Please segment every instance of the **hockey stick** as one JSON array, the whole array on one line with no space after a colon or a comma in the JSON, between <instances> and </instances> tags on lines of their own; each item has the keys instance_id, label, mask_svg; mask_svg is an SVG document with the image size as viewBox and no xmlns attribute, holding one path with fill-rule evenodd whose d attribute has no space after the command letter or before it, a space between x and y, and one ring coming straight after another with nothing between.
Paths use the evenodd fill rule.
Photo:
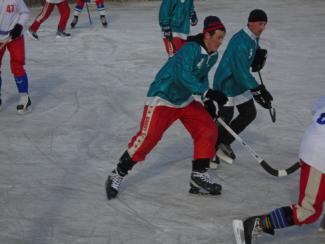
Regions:
<instances>
[{"instance_id":1,"label":"hockey stick","mask_svg":"<svg viewBox=\"0 0 325 244\"><path fill-rule=\"evenodd\" d=\"M176 47L172 39L171 40L167 39L169 44L170 44L169 47L170 47L168 52L168 56L171 57L175 56L174 55L174 51L176 51Z\"/></svg>"},{"instance_id":2,"label":"hockey stick","mask_svg":"<svg viewBox=\"0 0 325 244\"><path fill-rule=\"evenodd\" d=\"M10 36L9 36L4 40L3 41L0 46L0 50L3 48L12 40Z\"/></svg>"},{"instance_id":3,"label":"hockey stick","mask_svg":"<svg viewBox=\"0 0 325 244\"><path fill-rule=\"evenodd\" d=\"M272 106L269 110L269 112L272 122L275 123L276 119L276 112L275 108L272 108ZM258 74L262 85L264 85L261 74L260 75L260 71L258 71Z\"/></svg>"},{"instance_id":4,"label":"hockey stick","mask_svg":"<svg viewBox=\"0 0 325 244\"><path fill-rule=\"evenodd\" d=\"M286 176L291 174L300 168L300 163L298 162L294 163L293 165L286 169L278 170L273 168L251 148L248 144L231 129L221 118L218 117L216 118L219 124L220 124L244 147L254 158L263 168L265 171L274 176L281 177Z\"/></svg>"},{"instance_id":5,"label":"hockey stick","mask_svg":"<svg viewBox=\"0 0 325 244\"><path fill-rule=\"evenodd\" d=\"M88 4L89 3L85 2L86 6L89 19L90 26L91 24L92 26L92 22L89 9Z\"/></svg>"}]
</instances>

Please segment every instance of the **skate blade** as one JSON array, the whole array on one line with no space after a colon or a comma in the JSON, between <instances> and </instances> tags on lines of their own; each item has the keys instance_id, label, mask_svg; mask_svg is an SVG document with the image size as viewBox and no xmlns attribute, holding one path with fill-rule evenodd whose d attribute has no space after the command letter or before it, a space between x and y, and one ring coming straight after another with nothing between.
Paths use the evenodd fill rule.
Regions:
<instances>
[{"instance_id":1,"label":"skate blade","mask_svg":"<svg viewBox=\"0 0 325 244\"><path fill-rule=\"evenodd\" d=\"M216 196L221 195L221 191L219 192L214 192L212 193L205 191L202 190L197 188L191 187L189 191L189 193L196 195L207 196Z\"/></svg>"},{"instance_id":2,"label":"skate blade","mask_svg":"<svg viewBox=\"0 0 325 244\"><path fill-rule=\"evenodd\" d=\"M237 244L245 244L244 233L243 221L241 220L235 219L237 220L233 220L232 223L234 234L236 241Z\"/></svg>"},{"instance_id":3,"label":"skate blade","mask_svg":"<svg viewBox=\"0 0 325 244\"><path fill-rule=\"evenodd\" d=\"M32 108L30 106L26 109L22 110L17 110L17 114L22 115L32 112Z\"/></svg>"},{"instance_id":4,"label":"skate blade","mask_svg":"<svg viewBox=\"0 0 325 244\"><path fill-rule=\"evenodd\" d=\"M225 154L223 151L219 149L217 152L217 154L218 158L228 164L233 164L234 160Z\"/></svg>"}]
</instances>

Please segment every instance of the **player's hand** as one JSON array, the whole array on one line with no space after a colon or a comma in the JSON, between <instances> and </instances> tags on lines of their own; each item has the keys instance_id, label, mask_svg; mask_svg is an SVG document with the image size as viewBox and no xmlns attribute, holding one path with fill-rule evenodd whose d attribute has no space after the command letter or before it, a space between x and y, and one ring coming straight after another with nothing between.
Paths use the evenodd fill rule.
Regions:
<instances>
[{"instance_id":1,"label":"player's hand","mask_svg":"<svg viewBox=\"0 0 325 244\"><path fill-rule=\"evenodd\" d=\"M256 102L260 104L263 108L268 109L272 108L272 104L271 103L273 100L273 98L269 91L267 91L264 85L259 85L259 86L251 90L251 92Z\"/></svg>"},{"instance_id":2,"label":"player's hand","mask_svg":"<svg viewBox=\"0 0 325 244\"><path fill-rule=\"evenodd\" d=\"M23 27L21 24L16 24L13 29L9 32L9 34L11 37L11 39L15 39L21 35Z\"/></svg>"}]
</instances>

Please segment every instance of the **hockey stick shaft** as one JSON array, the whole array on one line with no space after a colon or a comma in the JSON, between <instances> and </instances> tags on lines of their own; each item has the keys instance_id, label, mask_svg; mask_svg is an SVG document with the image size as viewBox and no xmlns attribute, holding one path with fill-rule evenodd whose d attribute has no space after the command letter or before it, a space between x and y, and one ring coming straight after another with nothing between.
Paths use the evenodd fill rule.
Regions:
<instances>
[{"instance_id":1,"label":"hockey stick shaft","mask_svg":"<svg viewBox=\"0 0 325 244\"><path fill-rule=\"evenodd\" d=\"M273 168L251 148L248 144L231 129L221 118L217 118L218 123L222 125L241 145L249 152L258 163L262 166L265 171L274 176L281 177L291 174L300 168L300 164L301 163L297 162L288 168L286 169L278 170Z\"/></svg>"},{"instance_id":2,"label":"hockey stick shaft","mask_svg":"<svg viewBox=\"0 0 325 244\"><path fill-rule=\"evenodd\" d=\"M269 112L272 122L275 123L276 119L276 112L275 108L272 108L272 106L269 110ZM260 71L258 71L258 74L262 85L264 85L262 77L260 73Z\"/></svg>"},{"instance_id":3,"label":"hockey stick shaft","mask_svg":"<svg viewBox=\"0 0 325 244\"><path fill-rule=\"evenodd\" d=\"M0 50L3 48L12 40L10 36L8 37L4 40L3 41L0 45Z\"/></svg>"},{"instance_id":4,"label":"hockey stick shaft","mask_svg":"<svg viewBox=\"0 0 325 244\"><path fill-rule=\"evenodd\" d=\"M92 26L92 22L89 9L88 4L89 3L85 2L86 6L89 19L90 26L91 24Z\"/></svg>"}]
</instances>

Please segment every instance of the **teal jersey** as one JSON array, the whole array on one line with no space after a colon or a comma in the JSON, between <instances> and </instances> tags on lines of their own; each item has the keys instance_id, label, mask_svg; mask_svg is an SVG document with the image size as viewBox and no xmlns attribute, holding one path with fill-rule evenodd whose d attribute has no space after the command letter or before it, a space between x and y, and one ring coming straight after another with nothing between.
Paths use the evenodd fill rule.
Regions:
<instances>
[{"instance_id":1,"label":"teal jersey","mask_svg":"<svg viewBox=\"0 0 325 244\"><path fill-rule=\"evenodd\" d=\"M248 90L255 88L259 85L258 84L255 78L250 72L250 67L255 55L258 44L258 38L246 27L238 32L233 36L229 42L225 52L222 57L220 63L217 68L214 78L213 85L213 89L219 90L225 93L229 97L233 97L241 94Z\"/></svg>"},{"instance_id":2,"label":"teal jersey","mask_svg":"<svg viewBox=\"0 0 325 244\"><path fill-rule=\"evenodd\" d=\"M171 104L177 106L181 106L193 98L192 95L202 95L209 89L208 73L217 60L218 56L217 52L210 54L197 42L192 41L186 43L173 57L168 59L164 66L159 71L149 89L146 97L159 97ZM203 35L199 33L200 38L203 40Z\"/></svg>"},{"instance_id":3,"label":"teal jersey","mask_svg":"<svg viewBox=\"0 0 325 244\"><path fill-rule=\"evenodd\" d=\"M187 35L190 33L190 15L191 13L194 9L193 0L162 0L159 13L159 23L161 27L164 26L170 26L173 32L180 33Z\"/></svg>"}]
</instances>

